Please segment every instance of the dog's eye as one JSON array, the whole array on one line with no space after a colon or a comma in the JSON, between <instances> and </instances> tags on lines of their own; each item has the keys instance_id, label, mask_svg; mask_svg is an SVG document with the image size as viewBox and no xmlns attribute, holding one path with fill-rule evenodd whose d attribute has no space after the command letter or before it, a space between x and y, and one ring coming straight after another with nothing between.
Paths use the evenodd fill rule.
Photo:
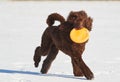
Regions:
<instances>
[{"instance_id":1,"label":"dog's eye","mask_svg":"<svg viewBox=\"0 0 120 82\"><path fill-rule=\"evenodd\" d=\"M70 18L75 19L77 18L77 16L73 16Z\"/></svg>"}]
</instances>

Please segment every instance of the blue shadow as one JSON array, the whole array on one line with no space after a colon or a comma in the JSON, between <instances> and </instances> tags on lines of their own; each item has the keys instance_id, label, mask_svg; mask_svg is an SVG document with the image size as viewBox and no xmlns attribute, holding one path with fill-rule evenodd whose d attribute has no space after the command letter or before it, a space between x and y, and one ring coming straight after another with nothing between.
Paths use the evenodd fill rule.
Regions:
<instances>
[{"instance_id":1,"label":"blue shadow","mask_svg":"<svg viewBox=\"0 0 120 82\"><path fill-rule=\"evenodd\" d=\"M59 74L42 74L37 72L25 71L14 70L4 69L0 69L0 73L7 73L12 74L16 73L21 74L25 74L32 75L43 76L56 77L60 77L65 78L74 79L87 80L85 78L79 77L74 77L73 75L69 75Z\"/></svg>"},{"instance_id":2,"label":"blue shadow","mask_svg":"<svg viewBox=\"0 0 120 82\"><path fill-rule=\"evenodd\" d=\"M12 70L4 69L0 69L0 73L11 73L9 74L15 73L24 74L35 75L39 75L40 73L28 71L24 71Z\"/></svg>"}]
</instances>

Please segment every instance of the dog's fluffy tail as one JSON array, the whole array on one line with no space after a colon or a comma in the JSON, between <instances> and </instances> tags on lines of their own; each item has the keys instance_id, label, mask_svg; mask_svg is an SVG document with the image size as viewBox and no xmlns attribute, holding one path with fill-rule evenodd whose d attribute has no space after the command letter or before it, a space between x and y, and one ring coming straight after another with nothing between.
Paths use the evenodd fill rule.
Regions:
<instances>
[{"instance_id":1,"label":"dog's fluffy tail","mask_svg":"<svg viewBox=\"0 0 120 82\"><path fill-rule=\"evenodd\" d=\"M53 13L49 15L46 22L48 25L48 26L52 26L53 25L55 21L59 21L61 23L65 22L65 21L64 17L57 13Z\"/></svg>"}]
</instances>

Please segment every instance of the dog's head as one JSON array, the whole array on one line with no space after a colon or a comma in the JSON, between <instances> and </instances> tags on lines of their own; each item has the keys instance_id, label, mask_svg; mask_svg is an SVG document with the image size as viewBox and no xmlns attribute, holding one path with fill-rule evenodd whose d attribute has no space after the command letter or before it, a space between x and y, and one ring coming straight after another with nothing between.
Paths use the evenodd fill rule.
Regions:
<instances>
[{"instance_id":1,"label":"dog's head","mask_svg":"<svg viewBox=\"0 0 120 82\"><path fill-rule=\"evenodd\" d=\"M93 21L91 17L88 17L86 12L85 11L81 11L75 12L71 11L67 19L68 22L72 24L74 28L79 29L83 27L87 28L90 32L92 25L92 23Z\"/></svg>"}]
</instances>

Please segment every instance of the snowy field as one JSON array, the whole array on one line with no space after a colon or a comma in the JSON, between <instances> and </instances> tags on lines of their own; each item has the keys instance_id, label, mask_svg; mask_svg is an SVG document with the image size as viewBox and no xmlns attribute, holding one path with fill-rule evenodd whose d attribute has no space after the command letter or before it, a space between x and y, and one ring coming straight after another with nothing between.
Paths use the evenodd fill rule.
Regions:
<instances>
[{"instance_id":1,"label":"snowy field","mask_svg":"<svg viewBox=\"0 0 120 82\"><path fill-rule=\"evenodd\" d=\"M33 57L35 47L39 45L41 40L41 36L43 32L47 26L46 21L47 16L52 13L55 12L59 13L65 17L66 18L70 11L74 11L85 10L88 14L90 16L93 18L93 29L91 33L90 39L86 46L86 49L83 55L84 60L94 73L95 77L92 81L93 82L119 82L120 80L120 2L96 2L98 1L92 2L77 2L71 1L73 2L66 2L62 1L58 2L0 2L0 82L54 82L58 81L67 82L89 82L91 81L85 79L85 77L74 77L72 72L72 68L70 58L61 52L60 51L56 59L53 63L52 66L49 71L48 74L40 74L41 62L39 68L34 68L33 61L32 57ZM41 58L44 59L45 57Z\"/></svg>"}]
</instances>

